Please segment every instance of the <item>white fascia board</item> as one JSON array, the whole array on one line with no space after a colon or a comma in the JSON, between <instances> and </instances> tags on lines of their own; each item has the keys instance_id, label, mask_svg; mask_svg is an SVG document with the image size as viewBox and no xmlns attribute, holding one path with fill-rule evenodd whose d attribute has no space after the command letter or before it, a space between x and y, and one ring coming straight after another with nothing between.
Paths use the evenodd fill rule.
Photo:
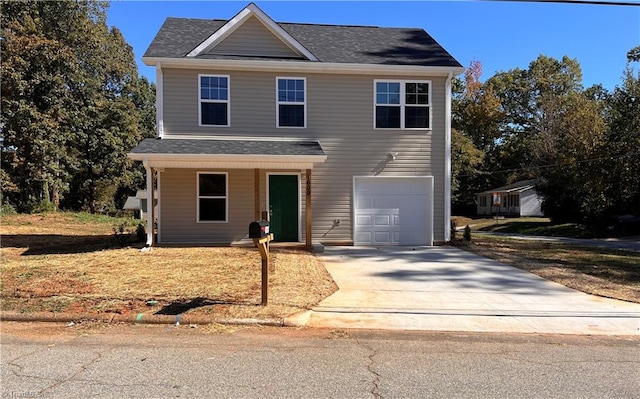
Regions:
<instances>
[{"instance_id":1,"label":"white fascia board","mask_svg":"<svg viewBox=\"0 0 640 399\"><path fill-rule=\"evenodd\" d=\"M301 142L318 141L317 138L292 137L272 136L258 136L214 135L205 135L207 136L199 135L174 134L172 135L166 135L162 138L165 140L181 139L196 140L222 140L227 141L231 140L236 141L261 141L270 142L274 141L283 142L281 141L290 142Z\"/></svg>"},{"instance_id":2,"label":"white fascia board","mask_svg":"<svg viewBox=\"0 0 640 399\"><path fill-rule=\"evenodd\" d=\"M326 161L327 155L266 155L244 154L164 154L132 153L128 153L128 158L138 161L155 162L162 161L195 162L253 162L257 163L264 162L289 163L322 163Z\"/></svg>"},{"instance_id":3,"label":"white fascia board","mask_svg":"<svg viewBox=\"0 0 640 399\"><path fill-rule=\"evenodd\" d=\"M164 94L164 85L163 78L162 67L161 63L157 63L156 66L156 125L156 137L162 138L164 134L164 118L163 114Z\"/></svg>"},{"instance_id":4,"label":"white fascia board","mask_svg":"<svg viewBox=\"0 0 640 399\"><path fill-rule=\"evenodd\" d=\"M160 168L165 169L254 169L292 170L314 169L314 162L291 162L263 161L259 162L254 160L240 161L199 161L177 160L149 160L148 165L156 170Z\"/></svg>"},{"instance_id":5,"label":"white fascia board","mask_svg":"<svg viewBox=\"0 0 640 399\"><path fill-rule=\"evenodd\" d=\"M288 46L311 61L318 61L318 59L301 44L285 31L255 4L251 3L194 49L186 57L195 57L201 54L206 49L214 47L246 22L251 16L255 16L268 30L276 36Z\"/></svg>"},{"instance_id":6,"label":"white fascia board","mask_svg":"<svg viewBox=\"0 0 640 399\"><path fill-rule=\"evenodd\" d=\"M499 194L508 194L514 192L523 192L527 190L535 188L535 186L533 185L530 185L526 186L521 186L508 189L502 189L488 190L481 192L476 193L475 195L483 195L496 193Z\"/></svg>"},{"instance_id":7,"label":"white fascia board","mask_svg":"<svg viewBox=\"0 0 640 399\"><path fill-rule=\"evenodd\" d=\"M225 38L239 27L245 22L251 14L251 11L246 7L230 20L201 43L189 53L188 52L187 57L195 57L210 47L214 46Z\"/></svg>"},{"instance_id":8,"label":"white fascia board","mask_svg":"<svg viewBox=\"0 0 640 399\"><path fill-rule=\"evenodd\" d=\"M463 67L422 66L410 65L357 64L347 63L335 63L300 61L249 60L236 60L189 58L143 57L145 65L153 66L160 62L164 68L209 69L213 68L241 71L287 72L332 73L350 74L395 75L399 76L408 75L437 76L448 76L450 72L457 76L464 71Z\"/></svg>"}]
</instances>

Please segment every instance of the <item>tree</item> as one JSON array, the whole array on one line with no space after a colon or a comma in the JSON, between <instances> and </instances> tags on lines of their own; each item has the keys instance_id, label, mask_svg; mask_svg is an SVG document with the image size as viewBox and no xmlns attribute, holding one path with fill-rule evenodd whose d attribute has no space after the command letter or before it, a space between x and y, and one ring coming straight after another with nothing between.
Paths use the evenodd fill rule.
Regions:
<instances>
[{"instance_id":1,"label":"tree","mask_svg":"<svg viewBox=\"0 0 640 399\"><path fill-rule=\"evenodd\" d=\"M491 175L483 174L480 170L493 170L493 163L501 138L501 129L504 119L504 115L501 109L501 102L492 89L479 81L482 74L482 64L478 61L473 61L465 72L464 83L456 78L452 105L452 157L452 199L454 211L468 213L475 210L475 193L493 184Z\"/></svg>"},{"instance_id":2,"label":"tree","mask_svg":"<svg viewBox=\"0 0 640 399\"><path fill-rule=\"evenodd\" d=\"M603 145L606 128L603 116L604 102L588 97L586 93L578 92L565 96L554 114L552 124L538 134L532 142L531 151L532 166L539 180L538 191L543 198L543 209L555 222L578 221L592 222L598 219L605 205L605 200L602 190L606 178L601 169L598 160L601 155L600 150Z\"/></svg>"},{"instance_id":3,"label":"tree","mask_svg":"<svg viewBox=\"0 0 640 399\"><path fill-rule=\"evenodd\" d=\"M475 192L478 192L473 183L478 177L481 172L477 169L482 165L485 153L475 147L471 139L454 129L452 129L452 181L451 185L452 189L452 201L456 206L458 211L467 212L475 212Z\"/></svg>"},{"instance_id":4,"label":"tree","mask_svg":"<svg viewBox=\"0 0 640 399\"><path fill-rule=\"evenodd\" d=\"M608 206L606 216L628 214L640 215L640 164L638 160L640 156L640 71L633 71L632 62L640 62L640 45L629 51L628 55L628 64L623 76L622 84L616 87L608 98L608 112L606 117L608 125L608 129L602 153L605 157L602 168L606 173L607 184L604 193Z\"/></svg>"},{"instance_id":5,"label":"tree","mask_svg":"<svg viewBox=\"0 0 640 399\"><path fill-rule=\"evenodd\" d=\"M453 115L452 126L470 139L475 147L486 153L492 153L498 144L501 136L501 127L505 114L500 110L501 102L491 87L487 87L479 81L482 74L482 64L478 61L472 61L469 67L465 71L465 87L453 103Z\"/></svg>"},{"instance_id":6,"label":"tree","mask_svg":"<svg viewBox=\"0 0 640 399\"><path fill-rule=\"evenodd\" d=\"M114 193L135 190L140 172L125 155L142 137L151 133L155 122L153 85L139 77L132 50L118 29L106 27L106 12L109 3L98 1L67 1L54 2L24 1L2 3L3 28L1 41L3 58L2 73L2 131L5 136L2 166L7 172L8 179L20 189L10 197L20 210L28 211L38 202L63 197L62 205L74 209L84 208L93 211L114 207Z\"/></svg>"},{"instance_id":7,"label":"tree","mask_svg":"<svg viewBox=\"0 0 640 399\"><path fill-rule=\"evenodd\" d=\"M25 7L36 4L16 3L2 3L2 17L4 21L0 43L3 56L1 79L2 83L1 103L2 107L2 131L4 138L4 146L2 168L7 171L8 179L19 188L9 196L21 211L29 210L38 202L51 200L48 187L58 187L64 184L67 172L63 166L66 155L64 149L71 140L71 133L67 127L69 96L66 78L74 68L75 58L70 49L58 40L42 33L44 22L36 15L30 14Z\"/></svg>"}]
</instances>

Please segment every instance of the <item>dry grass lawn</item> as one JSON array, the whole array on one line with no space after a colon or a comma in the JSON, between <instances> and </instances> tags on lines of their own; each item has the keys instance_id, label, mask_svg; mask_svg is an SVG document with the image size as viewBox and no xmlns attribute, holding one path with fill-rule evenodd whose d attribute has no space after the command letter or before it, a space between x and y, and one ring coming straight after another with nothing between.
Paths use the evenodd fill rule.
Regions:
<instances>
[{"instance_id":1,"label":"dry grass lawn","mask_svg":"<svg viewBox=\"0 0 640 399\"><path fill-rule=\"evenodd\" d=\"M526 270L547 279L584 292L596 295L640 303L640 253L630 251L612 250L538 241L518 240L501 237L474 235L471 245L462 248L474 253Z\"/></svg>"},{"instance_id":2,"label":"dry grass lawn","mask_svg":"<svg viewBox=\"0 0 640 399\"><path fill-rule=\"evenodd\" d=\"M272 250L269 280L269 306L261 306L261 267L260 256L256 248L203 247L179 248L160 247L146 253L140 252L141 245L128 243L123 246L123 237L116 237L112 229L123 223L130 229L136 228L126 220L88 217L81 214L54 213L39 215L12 215L3 217L0 232L2 236L2 270L1 287L2 309L22 312L49 311L115 313L208 314L216 318L279 318L307 309L334 292L337 288L321 262L312 254L299 250Z\"/></svg>"}]
</instances>

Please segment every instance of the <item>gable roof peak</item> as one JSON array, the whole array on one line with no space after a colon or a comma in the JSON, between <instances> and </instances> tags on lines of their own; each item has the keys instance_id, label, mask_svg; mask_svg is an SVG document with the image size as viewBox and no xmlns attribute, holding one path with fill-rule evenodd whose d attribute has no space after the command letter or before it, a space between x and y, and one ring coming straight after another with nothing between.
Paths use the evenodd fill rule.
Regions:
<instances>
[{"instance_id":1,"label":"gable roof peak","mask_svg":"<svg viewBox=\"0 0 640 399\"><path fill-rule=\"evenodd\" d=\"M294 38L254 3L252 2L208 37L195 48L187 54L187 57L195 57L213 48L236 30L252 17L256 18L276 37L293 50L310 61L318 61L318 58L299 42Z\"/></svg>"}]
</instances>

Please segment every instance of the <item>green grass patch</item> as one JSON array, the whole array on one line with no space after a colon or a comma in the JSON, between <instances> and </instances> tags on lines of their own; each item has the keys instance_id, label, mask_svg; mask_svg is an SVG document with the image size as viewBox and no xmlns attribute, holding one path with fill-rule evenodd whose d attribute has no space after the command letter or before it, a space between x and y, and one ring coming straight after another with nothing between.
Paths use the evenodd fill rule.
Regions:
<instances>
[{"instance_id":1,"label":"green grass patch","mask_svg":"<svg viewBox=\"0 0 640 399\"><path fill-rule=\"evenodd\" d=\"M581 238L588 238L603 237L602 232L597 231L590 227L585 225L574 223L554 224L547 218L513 218L515 219L483 220L477 224L473 225L475 231L482 231L529 235L558 237Z\"/></svg>"},{"instance_id":2,"label":"green grass patch","mask_svg":"<svg viewBox=\"0 0 640 399\"><path fill-rule=\"evenodd\" d=\"M74 220L80 223L87 224L93 224L115 226L119 226L123 224L126 226L136 226L140 221L131 217L112 217L108 215L97 214L93 214L85 212L66 212L62 214L68 215Z\"/></svg>"}]
</instances>

